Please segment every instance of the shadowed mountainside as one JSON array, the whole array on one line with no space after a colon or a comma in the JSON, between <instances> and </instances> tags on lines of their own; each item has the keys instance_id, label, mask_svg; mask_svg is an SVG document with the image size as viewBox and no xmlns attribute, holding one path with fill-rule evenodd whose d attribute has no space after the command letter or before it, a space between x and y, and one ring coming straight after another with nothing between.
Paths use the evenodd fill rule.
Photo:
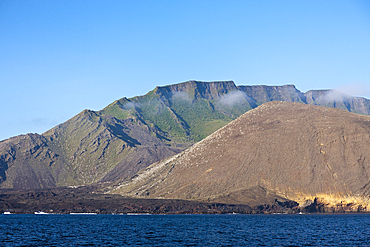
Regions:
<instances>
[{"instance_id":1,"label":"shadowed mountainside","mask_svg":"<svg viewBox=\"0 0 370 247\"><path fill-rule=\"evenodd\" d=\"M0 142L0 187L24 189L47 188L70 185L79 185L120 180L131 177L137 172L153 163L178 153L217 130L246 112L268 101L279 100L321 105L339 108L363 114L370 114L370 100L348 96L329 90L302 93L292 85L280 86L236 86L233 81L219 82L204 82L191 81L157 88L145 95L128 99L123 98L114 102L100 111L94 111L86 110L66 122L61 124L41 135L35 134L30 134L14 137Z\"/></svg>"},{"instance_id":2,"label":"shadowed mountainside","mask_svg":"<svg viewBox=\"0 0 370 247\"><path fill-rule=\"evenodd\" d=\"M370 211L370 117L352 113L343 110L297 103L279 102L270 102L248 112L185 151L165 160L152 165L139 173L132 179L111 190L111 193L118 193L145 198L163 198L190 199L202 201L253 205L256 200L261 205L261 190L271 196L270 201L279 197L299 202L304 207L321 204L333 211L341 211L344 207L351 211Z\"/></svg>"}]
</instances>

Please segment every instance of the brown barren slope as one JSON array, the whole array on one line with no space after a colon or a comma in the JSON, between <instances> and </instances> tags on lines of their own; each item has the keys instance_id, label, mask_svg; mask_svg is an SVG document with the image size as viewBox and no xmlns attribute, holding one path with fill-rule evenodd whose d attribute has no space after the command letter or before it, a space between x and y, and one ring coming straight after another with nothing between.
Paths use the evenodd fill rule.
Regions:
<instances>
[{"instance_id":1,"label":"brown barren slope","mask_svg":"<svg viewBox=\"0 0 370 247\"><path fill-rule=\"evenodd\" d=\"M305 204L319 201L327 206L336 207L346 206L352 208L359 208L363 211L370 209L370 117L347 112L342 110L296 103L280 102L268 102L248 112L185 151L177 155L149 167L130 180L110 192L140 197L190 199L254 205L276 198L276 195L299 202L301 206Z\"/></svg>"}]
</instances>

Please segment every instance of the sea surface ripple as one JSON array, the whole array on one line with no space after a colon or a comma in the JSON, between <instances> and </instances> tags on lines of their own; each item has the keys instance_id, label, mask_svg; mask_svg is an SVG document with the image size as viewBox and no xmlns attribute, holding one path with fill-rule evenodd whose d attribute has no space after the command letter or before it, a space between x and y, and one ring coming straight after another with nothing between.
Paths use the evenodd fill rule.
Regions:
<instances>
[{"instance_id":1,"label":"sea surface ripple","mask_svg":"<svg viewBox=\"0 0 370 247\"><path fill-rule=\"evenodd\" d=\"M330 215L317 214L313 215L0 215L1 246L140 246L370 246L370 214L336 214Z\"/></svg>"}]
</instances>

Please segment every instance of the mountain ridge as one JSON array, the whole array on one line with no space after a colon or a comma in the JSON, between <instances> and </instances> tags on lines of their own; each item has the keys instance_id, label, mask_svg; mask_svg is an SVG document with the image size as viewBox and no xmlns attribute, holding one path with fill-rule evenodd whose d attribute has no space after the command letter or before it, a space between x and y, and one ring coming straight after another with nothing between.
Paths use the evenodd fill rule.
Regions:
<instances>
[{"instance_id":1,"label":"mountain ridge","mask_svg":"<svg viewBox=\"0 0 370 247\"><path fill-rule=\"evenodd\" d=\"M183 152L172 157L156 163L143 170L135 177L122 183L117 187L112 189L111 193L118 193L139 198L152 198L181 199L253 205L253 200L262 194L253 191L260 187L273 197L268 200L282 200L281 198L298 202L303 206L320 202L335 211L346 206L352 211L370 211L370 168L368 148L370 144L370 117L347 112L343 110L288 102L269 102L247 112L240 117Z\"/></svg>"},{"instance_id":2,"label":"mountain ridge","mask_svg":"<svg viewBox=\"0 0 370 247\"><path fill-rule=\"evenodd\" d=\"M85 110L67 121L51 129L40 135L34 133L32 138L23 136L19 136L4 140L0 142L0 187L25 189L32 188L46 188L70 185L84 185L99 182L113 182L131 177L137 172L153 163L178 153L217 130L246 112L266 102L273 100L281 100L330 106L344 109L364 114L370 114L370 100L348 96L330 91L311 91L303 93L296 89L294 85L276 86L236 86L233 81L217 82L207 82L190 81L182 83L158 87L144 95L131 98L125 97L115 101L100 111Z\"/></svg>"}]
</instances>

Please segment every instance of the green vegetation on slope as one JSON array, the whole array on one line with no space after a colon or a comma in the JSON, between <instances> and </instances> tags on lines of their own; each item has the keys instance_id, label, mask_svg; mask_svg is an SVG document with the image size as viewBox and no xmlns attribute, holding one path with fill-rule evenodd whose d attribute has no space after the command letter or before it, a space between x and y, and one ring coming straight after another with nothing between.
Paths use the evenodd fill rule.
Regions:
<instances>
[{"instance_id":1,"label":"green vegetation on slope","mask_svg":"<svg viewBox=\"0 0 370 247\"><path fill-rule=\"evenodd\" d=\"M127 99L125 98L115 102L99 112L100 116L109 115L119 119L125 119L139 117L147 124L154 126L164 133L166 137L172 142L181 143L193 143L203 139L211 133L218 129L252 108L245 99L241 104L230 105L219 103L221 95L208 92L203 92L199 91L195 84L187 87L185 91L172 91L167 88L157 88L144 96ZM225 95L230 92L223 90ZM222 83L215 83L220 84L222 88Z\"/></svg>"},{"instance_id":2,"label":"green vegetation on slope","mask_svg":"<svg viewBox=\"0 0 370 247\"><path fill-rule=\"evenodd\" d=\"M140 169L144 168L153 163L183 150L196 142L201 140L247 111L263 103L275 100L329 106L363 114L370 114L370 100L338 94L338 92L328 90L312 91L303 94L292 85L280 86L236 86L232 81L222 82L202 82L190 81L182 83L156 88L145 95L131 98L123 98L114 102L98 112L86 110L76 116L41 135L32 135L20 136L0 142L0 187L15 188L44 188L57 186L90 184L101 181L111 181L132 176Z\"/></svg>"}]
</instances>

